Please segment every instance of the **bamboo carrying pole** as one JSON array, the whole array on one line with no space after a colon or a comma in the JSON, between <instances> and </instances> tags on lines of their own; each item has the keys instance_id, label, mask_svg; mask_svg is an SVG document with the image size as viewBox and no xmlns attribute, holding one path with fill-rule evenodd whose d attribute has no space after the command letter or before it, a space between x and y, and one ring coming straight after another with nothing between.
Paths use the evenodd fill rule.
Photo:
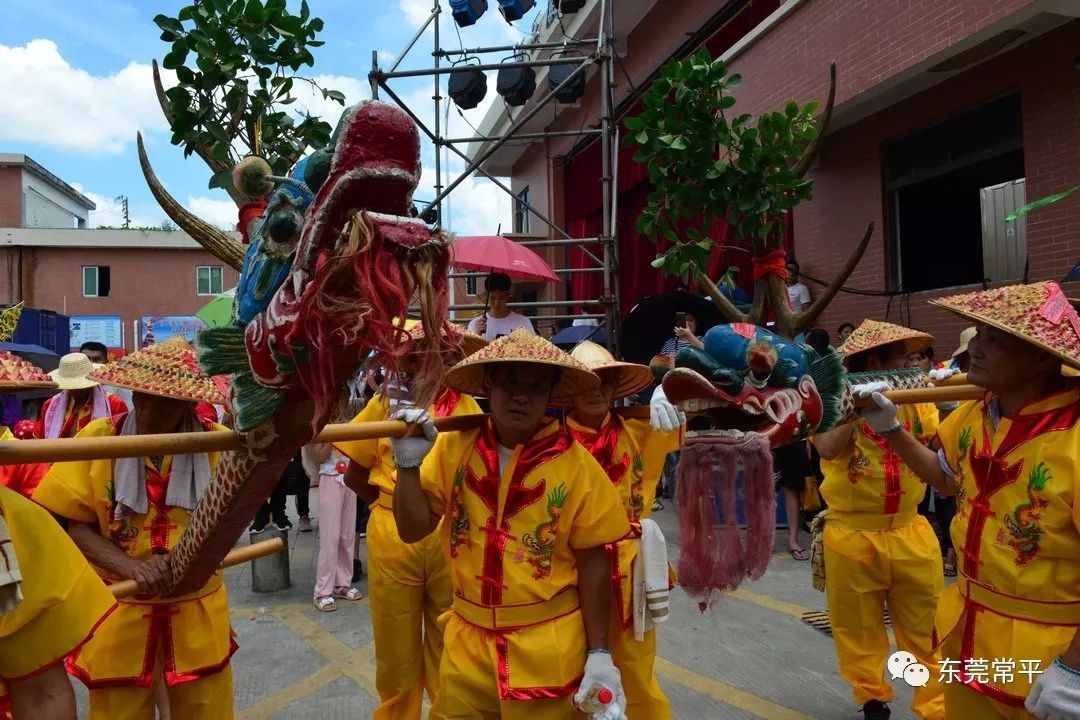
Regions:
<instances>
[{"instance_id":1,"label":"bamboo carrying pole","mask_svg":"<svg viewBox=\"0 0 1080 720\"><path fill-rule=\"evenodd\" d=\"M241 449L240 435L231 431L208 431L204 432L40 440L26 440L0 443L0 465L56 462L229 451ZM328 425L311 442L316 443L333 443L389 437L401 437L417 430L400 421L335 424ZM898 404L978 399L985 391L977 386L949 384L947 386L885 392L885 396ZM441 432L467 431L479 427L487 415L474 414L435 419L435 426ZM619 414L625 417L645 419L649 417L649 407L638 406L622 409ZM856 406L867 406L872 400L858 400Z\"/></svg>"},{"instance_id":2,"label":"bamboo carrying pole","mask_svg":"<svg viewBox=\"0 0 1080 720\"><path fill-rule=\"evenodd\" d=\"M280 537L237 548L229 552L222 562L220 568L224 569L279 552L284 549L284 542ZM135 580L125 580L108 586L110 590L116 599L123 599L137 594L139 589Z\"/></svg>"}]
</instances>

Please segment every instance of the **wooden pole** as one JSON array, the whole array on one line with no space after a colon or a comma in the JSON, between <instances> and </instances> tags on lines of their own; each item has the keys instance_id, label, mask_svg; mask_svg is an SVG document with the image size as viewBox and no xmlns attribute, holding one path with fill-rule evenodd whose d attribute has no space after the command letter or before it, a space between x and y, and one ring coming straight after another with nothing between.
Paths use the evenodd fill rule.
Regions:
<instances>
[{"instance_id":1,"label":"wooden pole","mask_svg":"<svg viewBox=\"0 0 1080 720\"><path fill-rule=\"evenodd\" d=\"M943 387L934 387L905 390L885 391L883 395L897 405L919 403L928 403L971 400L980 399L987 391L979 386L963 385L950 385ZM856 399L855 407L872 407L874 404L872 398Z\"/></svg>"},{"instance_id":2,"label":"wooden pole","mask_svg":"<svg viewBox=\"0 0 1080 720\"><path fill-rule=\"evenodd\" d=\"M220 567L224 569L279 552L284 549L284 542L280 537L233 549L228 553L222 562ZM110 590L116 599L123 599L137 594L139 589L135 580L125 580L108 586Z\"/></svg>"}]
</instances>

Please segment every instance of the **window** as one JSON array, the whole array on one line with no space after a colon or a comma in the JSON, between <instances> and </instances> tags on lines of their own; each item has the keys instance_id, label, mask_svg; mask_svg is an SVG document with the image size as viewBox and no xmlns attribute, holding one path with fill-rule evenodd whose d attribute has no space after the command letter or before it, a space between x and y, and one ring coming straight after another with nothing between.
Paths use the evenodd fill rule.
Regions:
<instances>
[{"instance_id":1,"label":"window","mask_svg":"<svg viewBox=\"0 0 1080 720\"><path fill-rule=\"evenodd\" d=\"M1024 173L1020 95L1013 93L888 143L885 149L886 189L889 215L890 285L892 290L909 292L978 283L1022 279L1027 257L1023 228L1018 224L1010 233L1003 222L1018 192L1022 198Z\"/></svg>"},{"instance_id":2,"label":"window","mask_svg":"<svg viewBox=\"0 0 1080 720\"><path fill-rule=\"evenodd\" d=\"M197 266L196 270L197 288L197 294L201 296L206 295L217 295L223 292L222 266Z\"/></svg>"},{"instance_id":3,"label":"window","mask_svg":"<svg viewBox=\"0 0 1080 720\"><path fill-rule=\"evenodd\" d=\"M528 234L530 231L530 214L527 206L530 202L529 193L529 189L527 186L516 196L514 202L513 229L514 233L523 234Z\"/></svg>"},{"instance_id":4,"label":"window","mask_svg":"<svg viewBox=\"0 0 1080 720\"><path fill-rule=\"evenodd\" d=\"M470 275L465 278L466 288L466 293L471 296L476 296L478 293L478 279L476 275Z\"/></svg>"},{"instance_id":5,"label":"window","mask_svg":"<svg viewBox=\"0 0 1080 720\"><path fill-rule=\"evenodd\" d=\"M82 273L83 297L108 297L110 290L110 268L107 266L82 266Z\"/></svg>"}]
</instances>

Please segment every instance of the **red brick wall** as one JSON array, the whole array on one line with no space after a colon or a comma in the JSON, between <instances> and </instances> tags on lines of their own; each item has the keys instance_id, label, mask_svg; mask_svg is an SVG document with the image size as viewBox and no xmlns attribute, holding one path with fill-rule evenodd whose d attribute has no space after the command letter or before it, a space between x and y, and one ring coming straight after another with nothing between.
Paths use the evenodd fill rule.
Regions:
<instances>
[{"instance_id":1,"label":"red brick wall","mask_svg":"<svg viewBox=\"0 0 1080 720\"><path fill-rule=\"evenodd\" d=\"M32 297L23 298L29 305L72 315L121 315L125 324L128 350L133 350L132 322L144 315L191 315L213 298L196 294L196 265L223 265L223 288L233 288L238 280L238 273L204 250L63 249L38 247L32 249L35 261ZM110 266L111 291L108 298L83 298L81 268L86 265ZM7 274L0 271L0 297L8 296ZM16 257L10 248L4 263L10 262Z\"/></svg>"},{"instance_id":2,"label":"red brick wall","mask_svg":"<svg viewBox=\"0 0 1080 720\"><path fill-rule=\"evenodd\" d=\"M1071 65L1080 47L1080 22L1073 22L905 101L829 136L816 169L814 199L798 208L795 215L796 253L806 274L830 278L846 260L869 222L876 223L870 248L847 285L872 290L885 290L887 273L882 155L885 141L1016 89L1022 96L1024 158L1028 199L1034 199L1080 183L1080 72ZM961 31L982 26L1027 3L986 1L923 3L945 14L931 21L904 25L911 17L901 14L892 21L899 30L864 34L864 27L853 22L902 4L910 10L916 3L849 3L815 0L793 14L788 20L737 60L736 68L745 78L739 107L750 113L770 108L789 98L804 100L824 93L824 66L830 56L840 59L840 101L926 56L926 37L936 46L957 24ZM1060 279L1080 257L1080 197L1074 197L1029 216L1027 237L1031 280ZM953 291L917 293L905 300L903 321L935 334L940 352L953 348L964 322L927 305L927 300ZM833 334L839 322L886 317L886 299L840 295L820 321ZM821 35L816 29L826 20L844 32ZM894 298L888 320L900 322L899 298ZM842 11L847 4L862 10L865 15ZM1065 288L1073 296L1080 294L1080 285ZM886 51L903 60L892 61L880 56ZM842 41L854 38L849 51Z\"/></svg>"},{"instance_id":3,"label":"red brick wall","mask_svg":"<svg viewBox=\"0 0 1080 720\"><path fill-rule=\"evenodd\" d=\"M22 200L21 167L0 167L0 227L22 227Z\"/></svg>"}]
</instances>

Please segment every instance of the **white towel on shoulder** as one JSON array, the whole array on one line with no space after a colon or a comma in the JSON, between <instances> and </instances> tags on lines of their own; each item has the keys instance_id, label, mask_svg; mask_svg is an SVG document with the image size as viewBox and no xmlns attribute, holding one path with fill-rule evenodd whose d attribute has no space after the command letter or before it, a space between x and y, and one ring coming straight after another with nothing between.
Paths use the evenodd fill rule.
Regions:
<instances>
[{"instance_id":1,"label":"white towel on shoulder","mask_svg":"<svg viewBox=\"0 0 1080 720\"><path fill-rule=\"evenodd\" d=\"M634 633L637 640L642 641L646 632L668 619L669 607L669 584L667 548L664 536L656 522L650 519L641 520L642 534L638 542L638 552L634 561L633 576L634 580L633 593Z\"/></svg>"}]
</instances>

